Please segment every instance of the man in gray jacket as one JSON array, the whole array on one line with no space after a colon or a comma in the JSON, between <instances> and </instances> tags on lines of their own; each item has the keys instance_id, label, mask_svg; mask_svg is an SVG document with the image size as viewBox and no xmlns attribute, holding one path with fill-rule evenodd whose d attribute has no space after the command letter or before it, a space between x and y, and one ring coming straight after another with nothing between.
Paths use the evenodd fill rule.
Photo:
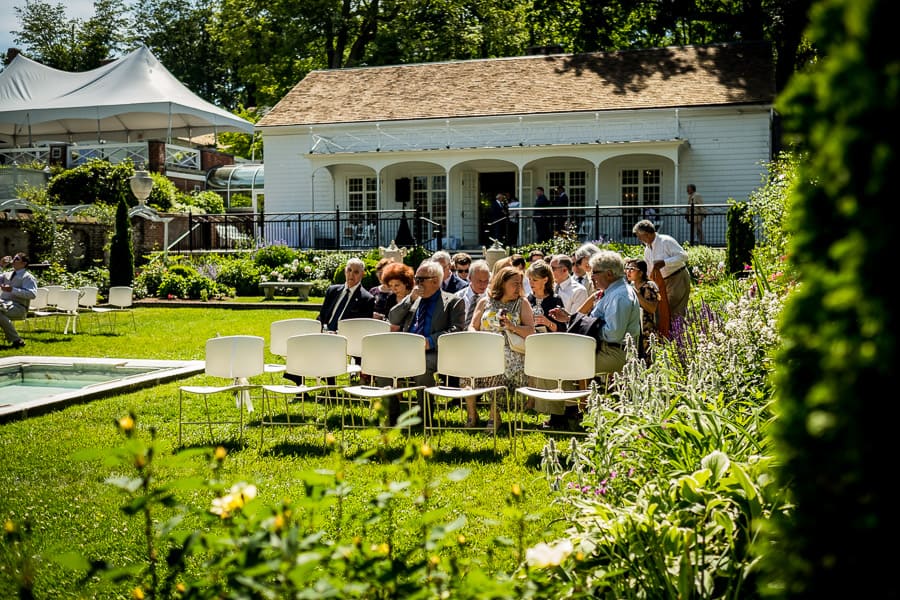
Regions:
<instances>
[{"instance_id":1,"label":"man in gray jacket","mask_svg":"<svg viewBox=\"0 0 900 600\"><path fill-rule=\"evenodd\" d=\"M5 256L0 262L0 269L12 265L13 269L0 274L0 327L13 348L21 348L25 346L25 342L19 335L12 321L26 319L30 301L36 297L37 281L27 269L30 260L27 255L20 252L13 257Z\"/></svg>"}]
</instances>

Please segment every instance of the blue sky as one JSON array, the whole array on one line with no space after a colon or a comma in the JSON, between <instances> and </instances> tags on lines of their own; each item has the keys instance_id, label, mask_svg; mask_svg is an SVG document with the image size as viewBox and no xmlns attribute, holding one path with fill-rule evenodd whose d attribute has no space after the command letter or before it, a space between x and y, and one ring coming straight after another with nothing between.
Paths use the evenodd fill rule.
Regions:
<instances>
[{"instance_id":1,"label":"blue sky","mask_svg":"<svg viewBox=\"0 0 900 600\"><path fill-rule=\"evenodd\" d=\"M0 0L0 51L4 56L9 47L14 47L12 30L21 28L16 16L15 7L24 7L26 0ZM65 8L65 14L71 19L88 19L94 14L93 0L66 0L62 2L55 0L43 0L52 5L62 3Z\"/></svg>"}]
</instances>

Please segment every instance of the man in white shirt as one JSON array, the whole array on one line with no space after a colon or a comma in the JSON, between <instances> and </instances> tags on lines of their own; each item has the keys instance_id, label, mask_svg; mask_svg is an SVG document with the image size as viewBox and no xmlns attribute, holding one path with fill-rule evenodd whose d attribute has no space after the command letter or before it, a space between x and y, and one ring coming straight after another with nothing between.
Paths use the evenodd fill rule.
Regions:
<instances>
[{"instance_id":1,"label":"man in white shirt","mask_svg":"<svg viewBox=\"0 0 900 600\"><path fill-rule=\"evenodd\" d=\"M470 326L475 307L478 301L484 294L489 286L491 273L490 268L485 260L475 260L469 266L469 285L456 293L457 297L462 298L465 304L465 325L467 329Z\"/></svg>"},{"instance_id":2,"label":"man in white shirt","mask_svg":"<svg viewBox=\"0 0 900 600\"><path fill-rule=\"evenodd\" d=\"M671 236L664 234L657 233L654 224L648 220L640 220L633 228L633 232L644 246L644 257L649 269L648 275L652 277L653 273L657 271L661 274L666 288L666 294L668 298L670 318L684 317L688 306L691 287L691 279L687 267L688 254L681 245Z\"/></svg>"},{"instance_id":3,"label":"man in white shirt","mask_svg":"<svg viewBox=\"0 0 900 600\"><path fill-rule=\"evenodd\" d=\"M571 258L566 255L554 255L550 261L550 267L553 275L555 294L561 298L566 312L570 314L575 314L581 307L588 298L588 293L585 287L579 284L571 278L571 274L573 263Z\"/></svg>"}]
</instances>

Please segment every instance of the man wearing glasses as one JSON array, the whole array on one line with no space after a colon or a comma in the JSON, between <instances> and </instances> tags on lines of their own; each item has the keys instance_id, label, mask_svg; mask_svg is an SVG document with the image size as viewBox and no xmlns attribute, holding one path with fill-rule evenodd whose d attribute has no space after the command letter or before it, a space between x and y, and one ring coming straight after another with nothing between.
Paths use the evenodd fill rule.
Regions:
<instances>
[{"instance_id":1,"label":"man wearing glasses","mask_svg":"<svg viewBox=\"0 0 900 600\"><path fill-rule=\"evenodd\" d=\"M442 334L465 330L465 304L463 299L441 289L441 285L444 277L444 268L437 261L425 260L419 266L414 276L415 285L411 293L391 309L388 318L391 324L400 327L400 331L412 333L424 336L426 343L426 373L415 377L415 385L434 386L437 367L437 355L438 339ZM399 416L400 408L399 403L391 402L389 409L389 423L394 424ZM420 391L419 402L423 417L425 408L423 395Z\"/></svg>"},{"instance_id":2,"label":"man wearing glasses","mask_svg":"<svg viewBox=\"0 0 900 600\"><path fill-rule=\"evenodd\" d=\"M634 344L638 343L641 330L641 308L635 291L625 278L624 261L618 252L607 250L600 250L590 258L591 275L595 288L603 292L597 299L588 316L575 315L575 319L567 310L553 309L549 315L560 322L570 322L567 331L594 335L598 341L595 360L595 374L602 375L621 371L625 364L626 356L624 345L626 336L630 335Z\"/></svg>"},{"instance_id":3,"label":"man wearing glasses","mask_svg":"<svg viewBox=\"0 0 900 600\"><path fill-rule=\"evenodd\" d=\"M452 255L452 263L451 272L456 273L459 278L465 281L469 281L470 266L472 262L472 257L467 253L462 252Z\"/></svg>"},{"instance_id":4,"label":"man wearing glasses","mask_svg":"<svg viewBox=\"0 0 900 600\"><path fill-rule=\"evenodd\" d=\"M12 270L0 274L0 327L13 348L21 348L25 346L25 342L19 335L12 321L26 318L30 301L36 297L37 282L31 273L27 269L29 262L28 256L23 253L18 253L13 257L5 256L0 262L0 269L12 265Z\"/></svg>"}]
</instances>

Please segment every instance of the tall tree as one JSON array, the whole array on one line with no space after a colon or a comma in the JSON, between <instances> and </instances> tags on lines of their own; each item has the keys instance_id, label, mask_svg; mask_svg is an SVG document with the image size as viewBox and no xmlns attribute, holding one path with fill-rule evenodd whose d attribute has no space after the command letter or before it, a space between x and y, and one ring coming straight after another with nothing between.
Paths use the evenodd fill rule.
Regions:
<instances>
[{"instance_id":1,"label":"tall tree","mask_svg":"<svg viewBox=\"0 0 900 600\"><path fill-rule=\"evenodd\" d=\"M71 20L66 16L65 7L62 3L54 5L38 0L25 0L24 7L14 7L21 29L12 31L16 43L22 45L23 52L31 58L48 66L67 71L84 71L96 68L122 50L126 41L128 27L127 10L123 0L94 0L94 15L86 21L78 19Z\"/></svg>"}]
</instances>

